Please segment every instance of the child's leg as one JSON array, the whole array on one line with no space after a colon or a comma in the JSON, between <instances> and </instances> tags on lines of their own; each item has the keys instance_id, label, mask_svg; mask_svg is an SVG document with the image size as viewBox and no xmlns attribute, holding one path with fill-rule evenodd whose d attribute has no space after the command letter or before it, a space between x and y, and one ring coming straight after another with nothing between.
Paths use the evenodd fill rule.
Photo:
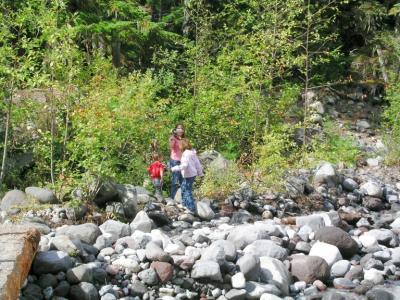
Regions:
<instances>
[{"instance_id":1,"label":"child's leg","mask_svg":"<svg viewBox=\"0 0 400 300\"><path fill-rule=\"evenodd\" d=\"M181 184L182 186L182 176L180 171L176 171L178 172L172 172L171 185L170 197L173 199L175 198L176 193L178 189L178 185ZM180 164L180 161L170 160L170 167L173 167Z\"/></svg>"},{"instance_id":2,"label":"child's leg","mask_svg":"<svg viewBox=\"0 0 400 300\"><path fill-rule=\"evenodd\" d=\"M160 179L153 179L153 184L155 188L155 194L157 198L162 198L162 183Z\"/></svg>"},{"instance_id":3,"label":"child's leg","mask_svg":"<svg viewBox=\"0 0 400 300\"><path fill-rule=\"evenodd\" d=\"M195 179L195 177L191 177L189 178L184 178L183 181L182 187L184 187L182 190L182 198L186 207L193 212L195 211L195 204L192 193L193 183Z\"/></svg>"}]
</instances>

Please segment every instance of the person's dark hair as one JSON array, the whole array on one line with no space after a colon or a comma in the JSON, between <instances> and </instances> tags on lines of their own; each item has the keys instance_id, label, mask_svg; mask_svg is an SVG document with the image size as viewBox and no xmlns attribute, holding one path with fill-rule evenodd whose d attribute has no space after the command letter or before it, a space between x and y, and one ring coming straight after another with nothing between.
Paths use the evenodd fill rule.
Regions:
<instances>
[{"instance_id":1,"label":"person's dark hair","mask_svg":"<svg viewBox=\"0 0 400 300\"><path fill-rule=\"evenodd\" d=\"M161 155L159 153L155 152L153 154L152 152L152 157L154 161L158 161L161 160Z\"/></svg>"}]
</instances>

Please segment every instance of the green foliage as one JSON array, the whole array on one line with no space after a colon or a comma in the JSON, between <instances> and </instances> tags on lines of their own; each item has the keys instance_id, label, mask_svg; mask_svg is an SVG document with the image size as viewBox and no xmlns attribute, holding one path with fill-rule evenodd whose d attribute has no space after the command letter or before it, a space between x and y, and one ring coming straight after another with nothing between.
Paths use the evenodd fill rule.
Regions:
<instances>
[{"instance_id":1,"label":"green foliage","mask_svg":"<svg viewBox=\"0 0 400 300\"><path fill-rule=\"evenodd\" d=\"M199 193L204 197L219 200L223 200L229 195L233 192L239 189L241 184L245 180L239 168L235 163L232 162L228 164L227 168L223 170L219 170L211 167L206 169L206 175L199 188Z\"/></svg>"},{"instance_id":2,"label":"green foliage","mask_svg":"<svg viewBox=\"0 0 400 300\"><path fill-rule=\"evenodd\" d=\"M312 166L316 165L322 161L326 161L335 164L341 162L350 167L355 166L357 160L360 156L361 153L359 148L356 146L355 141L351 138L343 135L340 130L334 122L328 121L324 123L324 133L322 138L320 141L316 140L313 142L312 149L308 155L306 159L308 164Z\"/></svg>"},{"instance_id":3,"label":"green foliage","mask_svg":"<svg viewBox=\"0 0 400 300\"><path fill-rule=\"evenodd\" d=\"M384 124L388 132L385 139L385 145L388 147L385 159L387 164L391 165L400 163L400 84L394 84L387 89L387 93L386 98L389 102L389 106L387 108L384 112L384 116L385 120Z\"/></svg>"}]
</instances>

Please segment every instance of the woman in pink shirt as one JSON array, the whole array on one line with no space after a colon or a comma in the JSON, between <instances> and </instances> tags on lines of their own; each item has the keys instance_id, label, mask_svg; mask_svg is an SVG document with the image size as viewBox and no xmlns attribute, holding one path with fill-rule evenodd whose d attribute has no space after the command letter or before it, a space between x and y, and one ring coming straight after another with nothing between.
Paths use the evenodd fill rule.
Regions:
<instances>
[{"instance_id":1,"label":"woman in pink shirt","mask_svg":"<svg viewBox=\"0 0 400 300\"><path fill-rule=\"evenodd\" d=\"M180 147L180 142L185 136L184 128L182 124L177 124L173 131L173 133L169 140L170 152L170 160L169 164L171 169L176 166L180 166L181 162L182 153ZM172 171L171 189L170 196L173 200L175 196L178 189L179 185L183 185L182 184L183 179L180 171Z\"/></svg>"}]
</instances>

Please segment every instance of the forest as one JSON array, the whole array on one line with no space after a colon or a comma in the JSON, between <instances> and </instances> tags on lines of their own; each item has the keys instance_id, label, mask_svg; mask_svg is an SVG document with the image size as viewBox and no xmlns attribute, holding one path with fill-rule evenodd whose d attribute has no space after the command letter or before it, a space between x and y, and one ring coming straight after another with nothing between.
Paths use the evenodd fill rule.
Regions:
<instances>
[{"instance_id":1,"label":"forest","mask_svg":"<svg viewBox=\"0 0 400 300\"><path fill-rule=\"evenodd\" d=\"M282 176L294 168L312 167L322 160L354 166L360 155L351 138L340 133L332 118L326 117L316 120L307 97L323 88L339 91L342 87L371 85L380 89L382 113L377 121L388 149L384 156L385 164L396 165L400 160L400 2L392 0L286 0L124 0L1 0L0 26L1 168L0 179L2 191L34 185L53 188L59 198L67 200L71 190L78 186L84 188L93 177L109 178L119 183L142 185L147 176L146 169L151 160L151 144L156 141L164 156L168 160L168 139L175 124L183 122L188 136L198 151L214 149L234 163L227 174L208 174L201 185L205 194L218 190L234 190L240 182L240 177L245 176L261 188L280 184ZM307 135L311 129L319 131L318 137L311 138Z\"/></svg>"}]
</instances>

